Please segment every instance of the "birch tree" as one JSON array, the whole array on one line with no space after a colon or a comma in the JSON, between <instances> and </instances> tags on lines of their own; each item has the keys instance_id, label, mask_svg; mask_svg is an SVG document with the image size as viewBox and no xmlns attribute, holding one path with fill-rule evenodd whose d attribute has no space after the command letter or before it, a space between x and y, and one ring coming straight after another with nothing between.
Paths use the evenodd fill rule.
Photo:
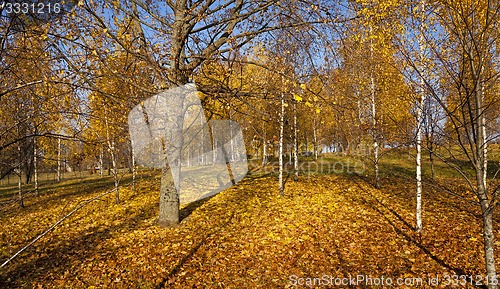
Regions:
<instances>
[{"instance_id":1,"label":"birch tree","mask_svg":"<svg viewBox=\"0 0 500 289\"><path fill-rule=\"evenodd\" d=\"M499 136L489 124L499 117L496 107L498 96L494 91L499 78L499 68L495 59L498 59L498 51L494 46L498 44L499 34L499 20L500 3L493 1L480 1L460 2L443 1L433 3L432 16L436 17L436 23L424 31L425 46L428 47L434 68L430 74L428 70L423 72L417 61L407 52L405 54L409 65L417 72L430 96L439 106L445 116L445 124L437 127L441 136L447 141L447 147L432 154L456 170L468 186L469 190L476 198L481 213L483 242L488 288L497 288L497 280L494 253L493 213L497 203L498 187L492 187L488 179L488 144ZM463 156L472 167L472 173L459 164ZM436 78L444 80L436 82Z\"/></svg>"}]
</instances>

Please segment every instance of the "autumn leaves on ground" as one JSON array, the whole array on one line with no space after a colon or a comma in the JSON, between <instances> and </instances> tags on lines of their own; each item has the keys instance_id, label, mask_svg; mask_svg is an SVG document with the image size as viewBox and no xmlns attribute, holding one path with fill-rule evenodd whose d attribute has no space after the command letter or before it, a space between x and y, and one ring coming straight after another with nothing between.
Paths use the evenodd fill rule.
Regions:
<instances>
[{"instance_id":1,"label":"autumn leaves on ground","mask_svg":"<svg viewBox=\"0 0 500 289\"><path fill-rule=\"evenodd\" d=\"M435 190L431 187L426 188L424 196L424 232L421 238L414 233L414 181L386 177L380 190L374 189L369 178L364 175L346 174L302 174L298 182L288 178L284 197L279 196L276 175L252 172L239 184L209 199L190 204L181 211L183 219L179 226L168 229L157 227L159 174L147 171L140 174L136 193L132 193L130 184L121 188L121 204L115 204L112 193L84 207L2 269L0 275L0 287L133 288L290 288L300 279L305 285L306 278L323 277L341 278L362 275L378 278L421 278L425 281L438 275L481 275L484 270L481 230L476 208L467 205L466 201ZM112 188L112 179L94 177L82 181L78 179L53 184L38 197L26 197L26 208L21 210L13 204L3 204L0 213L0 262L5 260L77 205ZM123 182L129 181L125 175Z\"/></svg>"}]
</instances>

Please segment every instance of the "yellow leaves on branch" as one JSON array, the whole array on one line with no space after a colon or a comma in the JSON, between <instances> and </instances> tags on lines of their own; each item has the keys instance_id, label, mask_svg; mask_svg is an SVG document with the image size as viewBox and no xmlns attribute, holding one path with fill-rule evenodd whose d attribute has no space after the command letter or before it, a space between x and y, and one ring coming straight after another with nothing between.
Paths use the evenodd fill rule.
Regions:
<instances>
[{"instance_id":1,"label":"yellow leaves on branch","mask_svg":"<svg viewBox=\"0 0 500 289\"><path fill-rule=\"evenodd\" d=\"M302 97L297 94L293 94L293 99L298 102L300 102L304 99Z\"/></svg>"}]
</instances>

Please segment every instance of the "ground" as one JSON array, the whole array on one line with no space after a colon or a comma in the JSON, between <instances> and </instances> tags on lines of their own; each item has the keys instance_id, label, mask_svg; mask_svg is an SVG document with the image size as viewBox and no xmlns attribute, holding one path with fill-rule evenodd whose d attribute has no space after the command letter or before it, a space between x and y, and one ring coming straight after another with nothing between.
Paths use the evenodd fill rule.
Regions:
<instances>
[{"instance_id":1,"label":"ground","mask_svg":"<svg viewBox=\"0 0 500 289\"><path fill-rule=\"evenodd\" d=\"M142 172L134 194L129 184L120 189L122 203L115 205L113 193L82 208L6 266L0 270L1 287L55 288L293 288L308 285L315 288L336 283L349 282L337 287L365 287L369 284L407 282L403 287L430 288L434 279L444 288L456 281L470 287L484 275L484 267L479 210L465 199L451 196L429 186L424 187L424 231L421 237L414 233L414 180L384 175L381 191L373 188L371 179L363 174L303 174L297 183L288 178L284 197L279 196L276 175L253 172L237 185L208 199L192 203L182 209L182 221L179 226L165 229L157 226L159 172ZM20 209L14 204L3 204L0 210L0 263L5 260L81 202L104 192L110 188L111 179L94 176L83 182L78 179L68 180L58 186L53 184L38 197L27 196L25 209ZM463 274L467 279L452 280ZM131 181L127 176L122 183Z\"/></svg>"}]
</instances>

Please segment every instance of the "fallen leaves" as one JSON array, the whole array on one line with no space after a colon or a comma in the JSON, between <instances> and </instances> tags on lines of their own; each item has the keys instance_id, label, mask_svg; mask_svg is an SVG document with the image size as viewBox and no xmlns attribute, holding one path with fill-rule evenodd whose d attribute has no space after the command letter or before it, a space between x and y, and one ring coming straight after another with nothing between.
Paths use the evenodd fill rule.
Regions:
<instances>
[{"instance_id":1,"label":"fallen leaves","mask_svg":"<svg viewBox=\"0 0 500 289\"><path fill-rule=\"evenodd\" d=\"M0 281L10 287L18 287L29 283L29 287L130 288L282 288L289 284L289 276L318 277L327 274L337 277L346 277L350 274L364 274L392 277L410 276L422 278L461 270L468 274L481 274L483 270L479 223L447 205L437 196L426 198L424 235L421 242L416 238L411 227L413 215L412 195L406 184L387 185L387 190L376 190L361 180L340 176L312 176L287 184L284 198L277 194L276 180L272 177L248 178L237 185L199 204L178 227L163 229L155 225L158 207L158 178L146 179L138 183L138 191L134 194L127 187L121 190L123 204L114 204L113 196L109 196L84 208L70 220L26 252L0 273ZM56 201L44 202L44 195L32 210L22 211L12 208L1 215L2 236L0 256L2 260L33 237L59 216L65 205ZM73 197L65 193L66 202L74 203L100 193L96 191ZM57 201L57 191L49 196Z\"/></svg>"}]
</instances>

